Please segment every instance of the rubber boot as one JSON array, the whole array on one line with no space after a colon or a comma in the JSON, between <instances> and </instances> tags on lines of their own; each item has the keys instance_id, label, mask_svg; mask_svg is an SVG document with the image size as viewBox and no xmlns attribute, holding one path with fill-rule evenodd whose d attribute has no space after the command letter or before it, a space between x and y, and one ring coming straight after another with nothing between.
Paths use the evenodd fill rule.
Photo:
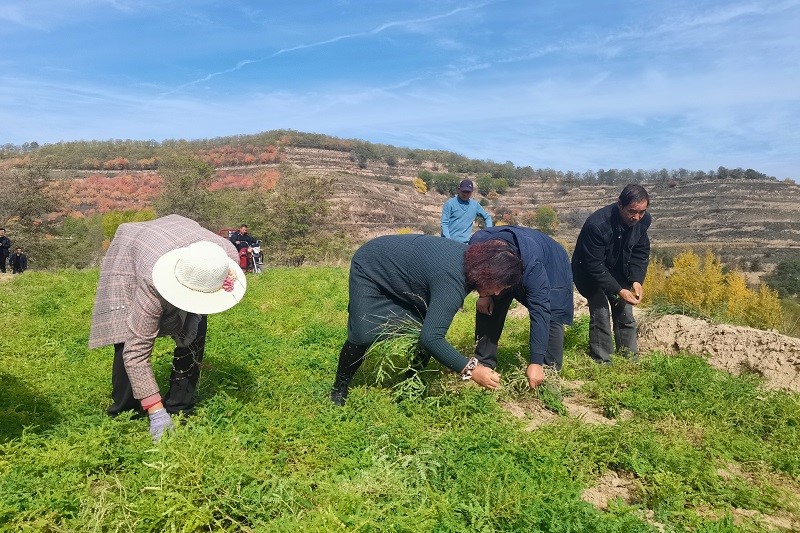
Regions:
<instances>
[{"instance_id":1,"label":"rubber boot","mask_svg":"<svg viewBox=\"0 0 800 533\"><path fill-rule=\"evenodd\" d=\"M368 346L357 345L347 341L343 346L340 352L335 381L330 394L330 399L335 405L344 406L348 393L349 385L356 372L363 362Z\"/></svg>"}]
</instances>

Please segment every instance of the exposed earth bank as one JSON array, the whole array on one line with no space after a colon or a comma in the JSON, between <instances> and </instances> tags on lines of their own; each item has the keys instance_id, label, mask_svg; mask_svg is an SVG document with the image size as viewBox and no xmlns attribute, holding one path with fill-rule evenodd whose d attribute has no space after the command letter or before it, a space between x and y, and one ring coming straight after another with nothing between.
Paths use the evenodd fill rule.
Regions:
<instances>
[{"instance_id":1,"label":"exposed earth bank","mask_svg":"<svg viewBox=\"0 0 800 533\"><path fill-rule=\"evenodd\" d=\"M668 354L683 352L704 356L713 367L738 375L743 372L754 372L762 377L769 388L800 392L800 339L775 332L724 324L717 324L704 320L681 315L671 315L655 316L648 314L647 309L634 308L638 324L638 346L640 353L655 350ZM588 314L586 300L576 292L573 297L576 317Z\"/></svg>"},{"instance_id":2,"label":"exposed earth bank","mask_svg":"<svg viewBox=\"0 0 800 533\"><path fill-rule=\"evenodd\" d=\"M712 366L737 375L744 371L754 372L763 377L767 387L800 392L800 339L783 335L776 332L722 324L714 324L707 321L680 315L669 315L657 317L649 317L645 314L639 317L638 338L640 352L658 350L667 353L685 352L704 355Z\"/></svg>"},{"instance_id":3,"label":"exposed earth bank","mask_svg":"<svg viewBox=\"0 0 800 533\"><path fill-rule=\"evenodd\" d=\"M638 324L638 346L640 353L655 350L668 354L683 352L704 356L713 367L738 375L744 372L752 372L761 376L768 388L800 392L800 339L775 332L725 324L717 324L704 320L681 315L671 315L655 316L648 314L647 309L634 308ZM574 292L575 317L588 314L586 299ZM523 308L516 312L527 311Z\"/></svg>"}]
</instances>

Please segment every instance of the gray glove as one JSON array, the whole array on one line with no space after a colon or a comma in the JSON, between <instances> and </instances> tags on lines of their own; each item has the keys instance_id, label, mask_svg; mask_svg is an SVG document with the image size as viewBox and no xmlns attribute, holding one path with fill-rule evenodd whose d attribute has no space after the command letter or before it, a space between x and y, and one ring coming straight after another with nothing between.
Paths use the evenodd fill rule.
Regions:
<instances>
[{"instance_id":1,"label":"gray glove","mask_svg":"<svg viewBox=\"0 0 800 533\"><path fill-rule=\"evenodd\" d=\"M149 430L154 442L158 442L164 433L166 431L174 429L170 414L163 408L149 414L150 426Z\"/></svg>"}]
</instances>

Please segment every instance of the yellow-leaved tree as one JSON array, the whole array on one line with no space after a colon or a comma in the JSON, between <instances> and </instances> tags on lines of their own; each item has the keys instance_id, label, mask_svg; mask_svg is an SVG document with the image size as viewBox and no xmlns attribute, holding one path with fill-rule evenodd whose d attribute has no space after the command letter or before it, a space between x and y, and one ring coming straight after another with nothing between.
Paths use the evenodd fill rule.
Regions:
<instances>
[{"instance_id":1,"label":"yellow-leaved tree","mask_svg":"<svg viewBox=\"0 0 800 533\"><path fill-rule=\"evenodd\" d=\"M723 303L725 290L723 269L720 260L708 250L702 259L691 250L680 254L675 258L673 271L670 275L666 285L665 294L667 299L674 304L682 306L706 316L714 316Z\"/></svg>"},{"instance_id":2,"label":"yellow-leaved tree","mask_svg":"<svg viewBox=\"0 0 800 533\"><path fill-rule=\"evenodd\" d=\"M667 278L667 274L663 262L660 258L655 258L650 261L643 287L643 305L650 305L654 303L656 297L662 297L665 293Z\"/></svg>"},{"instance_id":3,"label":"yellow-leaved tree","mask_svg":"<svg viewBox=\"0 0 800 533\"><path fill-rule=\"evenodd\" d=\"M654 259L649 266L644 286L644 304L651 304L658 302L682 309L684 313L694 314L727 322L764 329L777 329L783 321L783 313L778 293L762 284L757 292L748 287L745 276L741 272L733 271L724 274L721 260L708 250L702 258L692 251L685 251L675 257L673 270L668 275L661 260Z\"/></svg>"},{"instance_id":4,"label":"yellow-leaved tree","mask_svg":"<svg viewBox=\"0 0 800 533\"><path fill-rule=\"evenodd\" d=\"M748 325L763 329L777 329L782 325L784 318L784 313L780 301L779 293L762 283L759 288L758 292L750 300L750 307Z\"/></svg>"},{"instance_id":5,"label":"yellow-leaved tree","mask_svg":"<svg viewBox=\"0 0 800 533\"><path fill-rule=\"evenodd\" d=\"M744 275L738 272L734 271L726 274L727 296L726 315L731 322L745 325L749 324L748 315L750 311L753 293L748 287Z\"/></svg>"}]
</instances>

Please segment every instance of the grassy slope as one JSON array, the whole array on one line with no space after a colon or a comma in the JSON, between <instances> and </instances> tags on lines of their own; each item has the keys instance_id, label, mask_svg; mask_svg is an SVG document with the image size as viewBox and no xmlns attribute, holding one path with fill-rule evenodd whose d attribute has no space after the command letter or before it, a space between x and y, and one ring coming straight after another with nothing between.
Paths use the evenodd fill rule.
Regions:
<instances>
[{"instance_id":1,"label":"grassy slope","mask_svg":"<svg viewBox=\"0 0 800 533\"><path fill-rule=\"evenodd\" d=\"M346 408L336 408L326 400L339 348L346 335L346 268L275 269L250 280L250 292L242 305L210 319L210 338L200 386L201 408L195 417L157 445L150 443L146 420L111 420L103 413L109 402L111 349L85 349L97 272L30 273L3 284L0 311L4 326L0 341L0 528L63 531L122 530L149 531L262 530L523 531L650 531L643 512L652 508L655 521L680 529L710 531L759 530L757 519L734 525L732 508L747 508L769 515L800 516L796 494L800 472L800 403L797 396L764 391L753 377L734 378L713 370L699 358L645 355L640 363L598 368L587 360L585 321L568 331L564 377L585 380L582 391L608 413L631 410L634 417L612 426L587 425L567 416L531 432L499 407L499 399L534 401L535 393L507 390L498 394L455 385L451 374L426 373L428 396L396 402L391 386L374 386L379 365L370 360L359 374ZM581 501L580 494L608 469L635 475L638 504L615 503L604 513ZM527 327L525 319L509 320L500 355L507 382L516 372L515 354L526 351ZM471 344L472 298L451 327L451 341L465 352ZM162 383L170 371L171 341L159 341L153 361ZM720 467L735 473L721 477Z\"/></svg>"}]
</instances>

